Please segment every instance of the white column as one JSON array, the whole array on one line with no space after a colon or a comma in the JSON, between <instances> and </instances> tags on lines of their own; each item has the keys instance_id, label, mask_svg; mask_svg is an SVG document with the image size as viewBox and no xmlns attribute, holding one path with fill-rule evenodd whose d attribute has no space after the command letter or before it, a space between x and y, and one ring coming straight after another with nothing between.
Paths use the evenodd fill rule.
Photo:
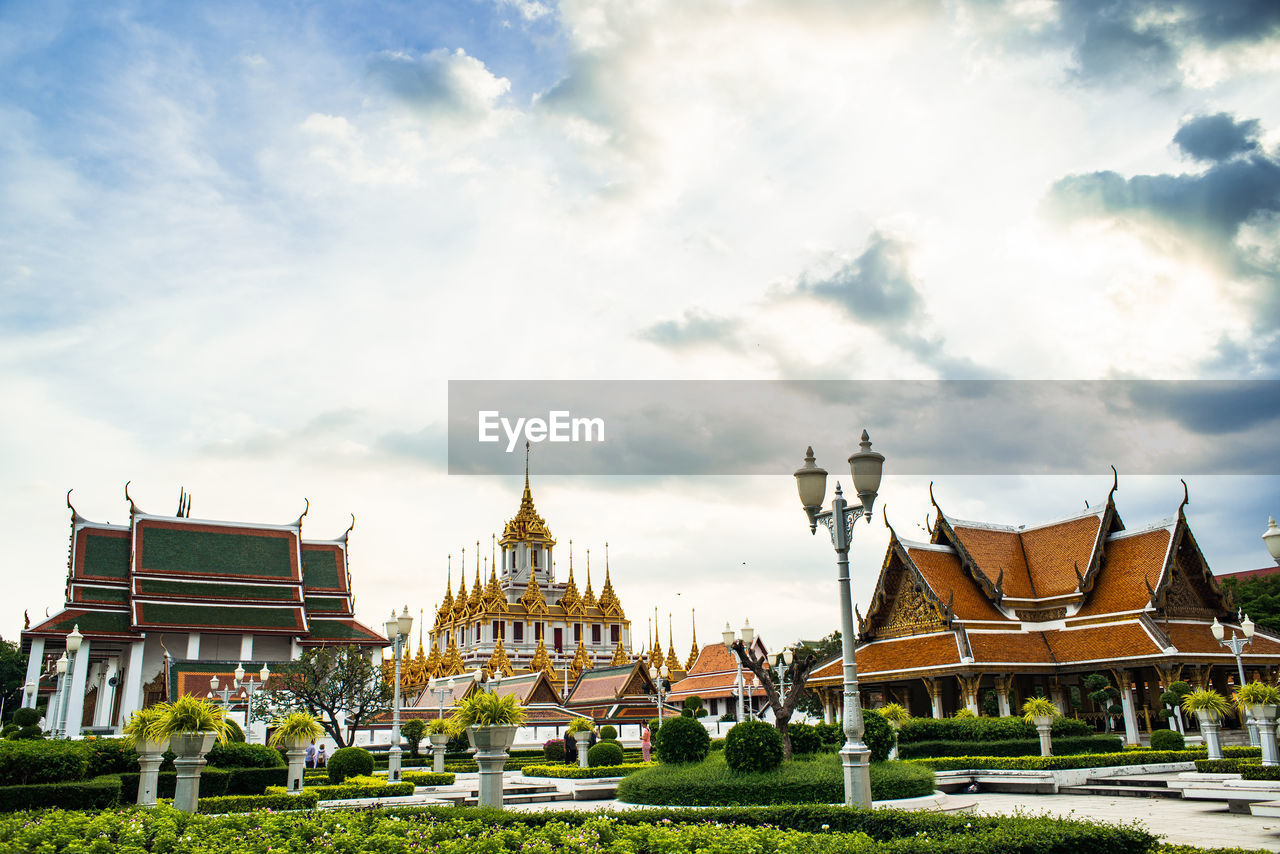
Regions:
<instances>
[{"instance_id":1,"label":"white column","mask_svg":"<svg viewBox=\"0 0 1280 854\"><path fill-rule=\"evenodd\" d=\"M29 699L25 691L25 684L36 684L42 670L45 639L41 638L32 638L22 698L22 706L35 708L39 695L38 688Z\"/></svg>"},{"instance_id":2,"label":"white column","mask_svg":"<svg viewBox=\"0 0 1280 854\"><path fill-rule=\"evenodd\" d=\"M91 641L85 637L75 657L69 687L66 722L64 728L67 737L74 738L79 737L81 729L91 648Z\"/></svg>"},{"instance_id":3,"label":"white column","mask_svg":"<svg viewBox=\"0 0 1280 854\"><path fill-rule=\"evenodd\" d=\"M1120 686L1121 701L1125 726L1126 744L1139 744L1139 738L1131 684L1125 675L1125 684Z\"/></svg>"},{"instance_id":4,"label":"white column","mask_svg":"<svg viewBox=\"0 0 1280 854\"><path fill-rule=\"evenodd\" d=\"M186 657L189 660L199 660L200 644L201 637L199 632L190 632L188 635L187 652Z\"/></svg>"},{"instance_id":5,"label":"white column","mask_svg":"<svg viewBox=\"0 0 1280 854\"><path fill-rule=\"evenodd\" d=\"M136 640L130 644L129 657L125 671L120 716L117 725L122 726L132 717L133 713L141 708L143 700L143 667L145 640Z\"/></svg>"},{"instance_id":6,"label":"white column","mask_svg":"<svg viewBox=\"0 0 1280 854\"><path fill-rule=\"evenodd\" d=\"M998 712L999 716L1009 716L1011 712L1009 693L1004 688L1005 682L1003 678L998 677L996 681L996 691Z\"/></svg>"},{"instance_id":7,"label":"white column","mask_svg":"<svg viewBox=\"0 0 1280 854\"><path fill-rule=\"evenodd\" d=\"M939 719L944 718L941 691L935 693L931 693L931 712L933 717Z\"/></svg>"},{"instance_id":8,"label":"white column","mask_svg":"<svg viewBox=\"0 0 1280 854\"><path fill-rule=\"evenodd\" d=\"M297 660L301 658L302 649L298 637L292 637L290 643L290 660Z\"/></svg>"},{"instance_id":9,"label":"white column","mask_svg":"<svg viewBox=\"0 0 1280 854\"><path fill-rule=\"evenodd\" d=\"M824 699L823 706L823 715L824 723L829 724L835 724L835 712L834 707L829 700Z\"/></svg>"},{"instance_id":10,"label":"white column","mask_svg":"<svg viewBox=\"0 0 1280 854\"><path fill-rule=\"evenodd\" d=\"M98 701L95 707L93 726L98 727L111 726L111 710L114 704L116 688L110 683L114 680L118 683L118 658L113 657L106 662L98 688Z\"/></svg>"},{"instance_id":11,"label":"white column","mask_svg":"<svg viewBox=\"0 0 1280 854\"><path fill-rule=\"evenodd\" d=\"M251 634L243 634L241 638L240 655L240 660L243 662L253 660L253 654L254 636Z\"/></svg>"}]
</instances>

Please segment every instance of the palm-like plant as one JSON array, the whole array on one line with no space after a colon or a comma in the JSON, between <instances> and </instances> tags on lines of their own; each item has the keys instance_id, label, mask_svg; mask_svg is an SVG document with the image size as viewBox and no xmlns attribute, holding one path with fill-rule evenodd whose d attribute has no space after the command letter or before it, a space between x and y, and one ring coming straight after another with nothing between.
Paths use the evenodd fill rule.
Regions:
<instances>
[{"instance_id":1,"label":"palm-like plant","mask_svg":"<svg viewBox=\"0 0 1280 854\"><path fill-rule=\"evenodd\" d=\"M303 711L295 711L282 718L278 718L273 723L274 729L269 744L274 747L298 744L320 737L324 731L322 727L313 715Z\"/></svg>"},{"instance_id":2,"label":"palm-like plant","mask_svg":"<svg viewBox=\"0 0 1280 854\"><path fill-rule=\"evenodd\" d=\"M438 735L442 734L452 736L457 735L457 730L452 724L452 719L438 718L430 721L427 725L427 734Z\"/></svg>"},{"instance_id":3,"label":"palm-like plant","mask_svg":"<svg viewBox=\"0 0 1280 854\"><path fill-rule=\"evenodd\" d=\"M485 727L490 726L518 726L526 720L528 714L513 694L500 695L495 692L487 691L477 693L461 701L451 718L452 724L460 730L473 726Z\"/></svg>"},{"instance_id":4,"label":"palm-like plant","mask_svg":"<svg viewBox=\"0 0 1280 854\"><path fill-rule=\"evenodd\" d=\"M1042 697L1031 697L1025 701L1022 707L1022 713L1026 722L1035 724L1037 718L1058 717L1059 711L1055 705L1047 699Z\"/></svg>"},{"instance_id":5,"label":"palm-like plant","mask_svg":"<svg viewBox=\"0 0 1280 854\"><path fill-rule=\"evenodd\" d=\"M583 717L575 717L570 723L567 729L567 734L574 735L580 732L590 732L595 728L591 719Z\"/></svg>"},{"instance_id":6,"label":"palm-like plant","mask_svg":"<svg viewBox=\"0 0 1280 854\"><path fill-rule=\"evenodd\" d=\"M1280 705L1280 690L1273 686L1256 681L1241 687L1236 693L1235 698L1236 706L1241 707Z\"/></svg>"},{"instance_id":7,"label":"palm-like plant","mask_svg":"<svg viewBox=\"0 0 1280 854\"><path fill-rule=\"evenodd\" d=\"M897 703L890 703L880 708L879 711L882 717L896 730L911 720L911 715L903 706Z\"/></svg>"},{"instance_id":8,"label":"palm-like plant","mask_svg":"<svg viewBox=\"0 0 1280 854\"><path fill-rule=\"evenodd\" d=\"M1186 711L1194 713L1204 713L1212 717L1220 719L1226 715L1230 709L1229 701L1221 694L1213 690L1203 689L1196 689L1182 698L1182 708Z\"/></svg>"},{"instance_id":9,"label":"palm-like plant","mask_svg":"<svg viewBox=\"0 0 1280 854\"><path fill-rule=\"evenodd\" d=\"M219 743L226 740L225 710L220 706L197 698L191 695L183 695L170 703L162 703L155 707L157 716L154 721L145 731L147 737L155 740L174 735L196 735L210 733L215 734Z\"/></svg>"}]
</instances>

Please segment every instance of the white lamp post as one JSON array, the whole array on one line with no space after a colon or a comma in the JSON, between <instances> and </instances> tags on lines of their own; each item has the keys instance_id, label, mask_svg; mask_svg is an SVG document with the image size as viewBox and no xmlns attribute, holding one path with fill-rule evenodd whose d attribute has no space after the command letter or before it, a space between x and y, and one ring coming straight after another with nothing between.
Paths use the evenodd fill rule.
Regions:
<instances>
[{"instance_id":1,"label":"white lamp post","mask_svg":"<svg viewBox=\"0 0 1280 854\"><path fill-rule=\"evenodd\" d=\"M65 651L55 664L55 669L57 682L55 692L56 705L52 710L52 720L51 733L55 736L60 734L64 709L66 675L68 667L68 658Z\"/></svg>"},{"instance_id":2,"label":"white lamp post","mask_svg":"<svg viewBox=\"0 0 1280 854\"><path fill-rule=\"evenodd\" d=\"M794 652L791 647L787 647L777 656L776 663L779 671L781 691L781 698L785 704L786 695L786 680L787 672L794 659Z\"/></svg>"},{"instance_id":3,"label":"white lamp post","mask_svg":"<svg viewBox=\"0 0 1280 854\"><path fill-rule=\"evenodd\" d=\"M665 665L651 665L648 672L654 683L656 689L658 718L661 723L663 716L663 708L664 686L669 675L669 668Z\"/></svg>"},{"instance_id":4,"label":"white lamp post","mask_svg":"<svg viewBox=\"0 0 1280 854\"><path fill-rule=\"evenodd\" d=\"M66 636L66 651L58 664L58 672L60 676L60 711L61 725L58 729L58 734L64 737L72 737L67 719L69 704L71 674L74 673L75 659L84 637L78 630L78 624L74 624L72 632ZM77 724L74 734L78 734L79 728Z\"/></svg>"},{"instance_id":5,"label":"white lamp post","mask_svg":"<svg viewBox=\"0 0 1280 854\"><path fill-rule=\"evenodd\" d=\"M825 495L827 471L817 466L811 446L807 451L803 466L794 473L800 499L810 523L811 533L815 533L819 521L828 528L837 557L838 583L841 608L844 713L843 718L846 741L840 752L844 773L845 805L870 806L869 751L863 741L864 723L859 699L854 648L854 633L848 557L854 526L858 518L870 518L882 477L884 456L872 450L868 432L862 431L859 451L848 457L853 483L861 505L849 506L837 482L831 511L821 511Z\"/></svg>"},{"instance_id":6,"label":"white lamp post","mask_svg":"<svg viewBox=\"0 0 1280 854\"><path fill-rule=\"evenodd\" d=\"M413 620L406 605L398 618L393 609L390 618L385 622L386 636L393 641L394 680L393 718L388 767L388 783L397 783L401 781L400 713L401 697L400 675L402 650L409 636Z\"/></svg>"},{"instance_id":7,"label":"white lamp post","mask_svg":"<svg viewBox=\"0 0 1280 854\"><path fill-rule=\"evenodd\" d=\"M1268 521L1268 528L1262 535L1269 552L1277 564L1280 564L1280 529L1277 525L1275 518L1271 517Z\"/></svg>"},{"instance_id":8,"label":"white lamp post","mask_svg":"<svg viewBox=\"0 0 1280 854\"><path fill-rule=\"evenodd\" d=\"M735 692L737 696L737 721L745 720L744 698L745 692L744 680L741 663L735 656L735 662L737 666L735 685ZM754 630L747 619L740 631L740 636L746 653L754 639ZM725 629L722 633L722 640L725 646L733 653L733 645L739 636L733 631L728 622L726 622Z\"/></svg>"},{"instance_id":9,"label":"white lamp post","mask_svg":"<svg viewBox=\"0 0 1280 854\"><path fill-rule=\"evenodd\" d=\"M1233 630L1231 638L1225 639L1225 627L1220 624L1216 617L1211 627L1211 631L1220 644L1233 654L1237 663L1239 687L1244 687L1246 679L1241 656L1245 647L1251 645L1256 626L1245 614L1240 624L1243 634L1237 636ZM1252 745L1256 747L1261 744L1255 720L1242 709L1242 714L1247 717L1246 727Z\"/></svg>"}]
</instances>

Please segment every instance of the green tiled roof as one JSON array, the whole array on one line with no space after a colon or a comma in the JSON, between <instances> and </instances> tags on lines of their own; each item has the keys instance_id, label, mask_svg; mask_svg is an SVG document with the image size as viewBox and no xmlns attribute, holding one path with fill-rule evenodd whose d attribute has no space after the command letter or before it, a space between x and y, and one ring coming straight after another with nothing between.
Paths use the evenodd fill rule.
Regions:
<instances>
[{"instance_id":1,"label":"green tiled roof","mask_svg":"<svg viewBox=\"0 0 1280 854\"><path fill-rule=\"evenodd\" d=\"M293 574L288 537L189 530L148 526L142 529L142 568L149 571L192 573L238 576L260 576L289 579Z\"/></svg>"},{"instance_id":2,"label":"green tiled roof","mask_svg":"<svg viewBox=\"0 0 1280 854\"><path fill-rule=\"evenodd\" d=\"M130 551L130 541L128 537L102 535L86 530L83 566L83 572L87 575L109 578L127 579L129 573Z\"/></svg>"},{"instance_id":3,"label":"green tiled roof","mask_svg":"<svg viewBox=\"0 0 1280 854\"><path fill-rule=\"evenodd\" d=\"M336 589L341 587L339 572L335 552L328 549L320 550L304 549L302 555L304 582L305 587L310 588Z\"/></svg>"},{"instance_id":4,"label":"green tiled roof","mask_svg":"<svg viewBox=\"0 0 1280 854\"><path fill-rule=\"evenodd\" d=\"M333 620L314 619L310 623L310 639L329 640L367 640L372 639L371 635L341 621Z\"/></svg>"},{"instance_id":5,"label":"green tiled roof","mask_svg":"<svg viewBox=\"0 0 1280 854\"><path fill-rule=\"evenodd\" d=\"M278 629L302 629L300 607L225 607L148 602L137 604L139 626L178 626L187 627L243 629L257 628Z\"/></svg>"},{"instance_id":6,"label":"green tiled roof","mask_svg":"<svg viewBox=\"0 0 1280 854\"><path fill-rule=\"evenodd\" d=\"M68 614L42 627L46 631L69 631L77 624L82 632L130 634L130 615L126 612L112 612L90 611L78 614Z\"/></svg>"},{"instance_id":7,"label":"green tiled roof","mask_svg":"<svg viewBox=\"0 0 1280 854\"><path fill-rule=\"evenodd\" d=\"M150 578L140 578L137 582L138 595L174 596L228 599L298 601L298 587L277 584L257 585L217 583L213 584Z\"/></svg>"},{"instance_id":8,"label":"green tiled roof","mask_svg":"<svg viewBox=\"0 0 1280 854\"><path fill-rule=\"evenodd\" d=\"M128 589L120 587L94 587L77 585L82 601L99 602L124 605L128 603Z\"/></svg>"},{"instance_id":9,"label":"green tiled roof","mask_svg":"<svg viewBox=\"0 0 1280 854\"><path fill-rule=\"evenodd\" d=\"M309 614L338 614L349 615L345 597L312 597L305 598L305 605Z\"/></svg>"}]
</instances>

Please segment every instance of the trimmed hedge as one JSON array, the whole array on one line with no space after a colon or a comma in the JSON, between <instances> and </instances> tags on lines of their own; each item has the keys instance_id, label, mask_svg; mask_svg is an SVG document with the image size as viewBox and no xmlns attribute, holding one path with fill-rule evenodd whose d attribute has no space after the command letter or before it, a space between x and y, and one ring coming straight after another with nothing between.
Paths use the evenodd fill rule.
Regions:
<instances>
[{"instance_id":1,"label":"trimmed hedge","mask_svg":"<svg viewBox=\"0 0 1280 854\"><path fill-rule=\"evenodd\" d=\"M80 780L85 778L89 765L88 752L80 742L64 740L5 740L0 743L0 786L26 785Z\"/></svg>"},{"instance_id":2,"label":"trimmed hedge","mask_svg":"<svg viewBox=\"0 0 1280 854\"><path fill-rule=\"evenodd\" d=\"M226 792L227 796L262 796L268 786L286 786L288 779L288 767L249 767L247 768L232 768L222 769L230 772ZM209 773L207 767L204 773Z\"/></svg>"},{"instance_id":3,"label":"trimmed hedge","mask_svg":"<svg viewBox=\"0 0 1280 854\"><path fill-rule=\"evenodd\" d=\"M822 746L822 740L817 729L813 726L801 723L793 723L788 725L788 734L790 738L793 755L802 755L820 752Z\"/></svg>"},{"instance_id":4,"label":"trimmed hedge","mask_svg":"<svg viewBox=\"0 0 1280 854\"><path fill-rule=\"evenodd\" d=\"M65 810L97 810L112 807L121 801L121 779L115 776L104 776L89 781L49 783L0 787L0 812L53 808Z\"/></svg>"},{"instance_id":5,"label":"trimmed hedge","mask_svg":"<svg viewBox=\"0 0 1280 854\"><path fill-rule=\"evenodd\" d=\"M359 747L345 747L336 750L327 762L326 769L330 782L335 785L341 784L347 777L371 775L375 765L373 755L368 751Z\"/></svg>"},{"instance_id":6,"label":"trimmed hedge","mask_svg":"<svg viewBox=\"0 0 1280 854\"><path fill-rule=\"evenodd\" d=\"M417 786L430 786L453 785L457 777L451 773L440 773L413 771L406 771L401 774L402 781L411 783Z\"/></svg>"},{"instance_id":7,"label":"trimmed hedge","mask_svg":"<svg viewBox=\"0 0 1280 854\"><path fill-rule=\"evenodd\" d=\"M742 772L765 772L774 770L781 764L783 756L783 748L781 735L775 727L762 721L752 720L737 724L730 729L726 737L726 746L724 752L724 759L730 769Z\"/></svg>"},{"instance_id":8,"label":"trimmed hedge","mask_svg":"<svg viewBox=\"0 0 1280 854\"><path fill-rule=\"evenodd\" d=\"M1186 749L1185 737L1177 731L1168 729L1157 729L1150 734L1150 748L1158 750L1182 750Z\"/></svg>"},{"instance_id":9,"label":"trimmed hedge","mask_svg":"<svg viewBox=\"0 0 1280 854\"><path fill-rule=\"evenodd\" d=\"M654 763L641 763L626 763L618 765L593 767L584 769L576 766L556 765L535 765L525 766L522 770L523 776L534 777L564 779L586 779L602 777L616 777L625 776L644 769L654 767Z\"/></svg>"},{"instance_id":10,"label":"trimmed hedge","mask_svg":"<svg viewBox=\"0 0 1280 854\"><path fill-rule=\"evenodd\" d=\"M1241 773L1247 767L1260 767L1259 760L1242 758L1227 758L1216 760L1204 758L1195 760L1196 771L1203 773Z\"/></svg>"},{"instance_id":11,"label":"trimmed hedge","mask_svg":"<svg viewBox=\"0 0 1280 854\"><path fill-rule=\"evenodd\" d=\"M138 770L138 756L130 739L94 739L81 742L87 752L88 766L85 775L87 779L110 774L124 773Z\"/></svg>"},{"instance_id":12,"label":"trimmed hedge","mask_svg":"<svg viewBox=\"0 0 1280 854\"><path fill-rule=\"evenodd\" d=\"M597 767L621 765L623 761L623 751L620 745L615 741L600 741L588 750L588 765L593 768Z\"/></svg>"},{"instance_id":13,"label":"trimmed hedge","mask_svg":"<svg viewBox=\"0 0 1280 854\"><path fill-rule=\"evenodd\" d=\"M1172 751L1130 750L1118 753L1039 757L1008 757L982 756L907 760L914 763L927 766L936 771L959 770L1057 770L1079 768L1112 767L1162 763L1189 762L1204 759L1207 753L1203 750ZM1224 748L1224 755L1228 750L1235 751L1237 756L1260 756L1260 749L1248 747Z\"/></svg>"},{"instance_id":14,"label":"trimmed hedge","mask_svg":"<svg viewBox=\"0 0 1280 854\"><path fill-rule=\"evenodd\" d=\"M710 749L710 737L704 726L693 718L676 717L665 721L662 725L657 745L657 753L662 762L671 764L700 762L705 759Z\"/></svg>"},{"instance_id":15,"label":"trimmed hedge","mask_svg":"<svg viewBox=\"0 0 1280 854\"><path fill-rule=\"evenodd\" d=\"M736 772L730 769L718 753L702 763L676 766L661 765L626 776L618 785L617 799L628 803L657 804L668 806L711 806L815 803L826 804L843 802L844 786L839 756L824 754L812 760L786 762L776 770L761 772ZM880 800L928 795L934 791L933 771L913 763L871 763L872 799Z\"/></svg>"},{"instance_id":16,"label":"trimmed hedge","mask_svg":"<svg viewBox=\"0 0 1280 854\"><path fill-rule=\"evenodd\" d=\"M1038 740L1014 740L979 742L927 741L899 745L899 759L908 759L959 756L1040 756L1040 745ZM1066 737L1052 740L1053 753L1064 755L1096 753L1119 753L1125 748L1121 737L1107 735L1093 735L1081 737Z\"/></svg>"},{"instance_id":17,"label":"trimmed hedge","mask_svg":"<svg viewBox=\"0 0 1280 854\"><path fill-rule=\"evenodd\" d=\"M888 723L878 711L870 710L864 713L864 729L863 740L870 753L870 761L874 763L886 761L894 745L894 732Z\"/></svg>"},{"instance_id":18,"label":"trimmed hedge","mask_svg":"<svg viewBox=\"0 0 1280 854\"><path fill-rule=\"evenodd\" d=\"M231 772L225 769L214 769L206 767L201 773L199 783L199 797L219 797L227 794ZM126 804L137 803L140 772L131 772L116 775L121 782L120 793L121 802ZM177 773L162 771L158 773L157 798L174 798Z\"/></svg>"},{"instance_id":19,"label":"trimmed hedge","mask_svg":"<svg viewBox=\"0 0 1280 854\"><path fill-rule=\"evenodd\" d=\"M198 801L197 810L200 814L222 814L245 813L264 809L278 812L294 810L311 810L315 809L319 799L313 790L306 790L297 794L245 795L202 798Z\"/></svg>"},{"instance_id":20,"label":"trimmed hedge","mask_svg":"<svg viewBox=\"0 0 1280 854\"><path fill-rule=\"evenodd\" d=\"M1154 854L1157 839L1135 824L1115 825L1045 816L989 816L886 809L867 810L819 805L793 805L754 808L640 809L609 813L574 811L521 812L469 807L441 806L348 812L319 812L306 817L306 833L338 851L371 850L370 840L378 840L378 851L428 846L449 854L478 850L517 850L526 839L542 850L565 849L563 825L575 830L574 837L601 840L591 848L646 850L857 850L862 854L903 854L926 849L935 854ZM169 850L180 836L197 840L204 854L240 854L250 833L260 849L277 841L280 851L298 844L298 816L263 813L228 817L186 816L166 806L151 810L104 813L49 813L0 816L0 848L53 854L83 847L91 839L96 850ZM809 834L813 837L779 836L779 831ZM866 833L874 843L852 835Z\"/></svg>"},{"instance_id":21,"label":"trimmed hedge","mask_svg":"<svg viewBox=\"0 0 1280 854\"><path fill-rule=\"evenodd\" d=\"M266 768L287 767L287 762L276 748L265 745L237 742L216 743L206 756L207 766L227 768Z\"/></svg>"},{"instance_id":22,"label":"trimmed hedge","mask_svg":"<svg viewBox=\"0 0 1280 854\"><path fill-rule=\"evenodd\" d=\"M306 787L305 791L314 792L319 800L345 800L407 796L414 794L415 784L408 782L391 784L369 785L339 785ZM284 795L288 792L282 787L273 786L266 790L265 795Z\"/></svg>"},{"instance_id":23,"label":"trimmed hedge","mask_svg":"<svg viewBox=\"0 0 1280 854\"><path fill-rule=\"evenodd\" d=\"M948 718L913 718L902 726L899 732L899 746L922 741L1002 741L1039 738L1035 727L1019 716L1000 717ZM1055 741L1061 737L1083 737L1097 734L1094 727L1086 722L1070 718L1057 717L1052 728L1052 735Z\"/></svg>"},{"instance_id":24,"label":"trimmed hedge","mask_svg":"<svg viewBox=\"0 0 1280 854\"><path fill-rule=\"evenodd\" d=\"M1280 766L1272 766L1250 765L1242 767L1240 772L1243 779L1248 780L1280 780Z\"/></svg>"}]
</instances>

